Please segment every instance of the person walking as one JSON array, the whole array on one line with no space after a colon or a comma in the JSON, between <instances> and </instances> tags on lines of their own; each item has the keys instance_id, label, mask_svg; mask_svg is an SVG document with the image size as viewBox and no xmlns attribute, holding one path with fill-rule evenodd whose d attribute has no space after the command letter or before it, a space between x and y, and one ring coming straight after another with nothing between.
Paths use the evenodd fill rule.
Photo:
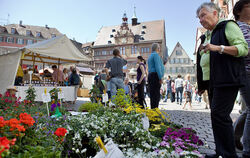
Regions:
<instances>
[{"instance_id":1,"label":"person walking","mask_svg":"<svg viewBox=\"0 0 250 158\"><path fill-rule=\"evenodd\" d=\"M242 149L242 146L240 140L243 134L243 157L250 157L250 0L239 0L235 5L233 9L233 13L236 20L244 36L244 37L248 44L248 54L244 59L245 63L246 79L246 83L244 87L240 88L240 93L242 100L242 106L247 108L243 111L241 115L234 124L235 140L236 147Z\"/></svg>"},{"instance_id":2,"label":"person walking","mask_svg":"<svg viewBox=\"0 0 250 158\"><path fill-rule=\"evenodd\" d=\"M146 73L145 72L146 70L145 61L142 56L138 56L137 59L138 68L137 69L137 81L138 85L137 83L138 97L138 102L142 107L143 109L144 107L144 101L145 97L144 93L145 81L145 77Z\"/></svg>"},{"instance_id":3,"label":"person walking","mask_svg":"<svg viewBox=\"0 0 250 158\"><path fill-rule=\"evenodd\" d=\"M119 49L114 49L113 52L113 58L107 61L105 68L108 80L110 79L111 100L113 100L115 95L116 95L117 89L124 89L124 84L123 80L124 76L123 71L123 65L124 67L127 63L127 62L120 54L120 53ZM111 70L110 75L109 73L109 68L111 68Z\"/></svg>"},{"instance_id":4,"label":"person walking","mask_svg":"<svg viewBox=\"0 0 250 158\"><path fill-rule=\"evenodd\" d=\"M176 93L175 86L175 81L173 79L171 82L171 86L172 94L171 103L175 102L175 91Z\"/></svg>"},{"instance_id":5,"label":"person walking","mask_svg":"<svg viewBox=\"0 0 250 158\"><path fill-rule=\"evenodd\" d=\"M170 100L172 100L172 94L171 81L171 76L168 76L167 80L166 81L166 94L164 102L167 102L168 96L170 96Z\"/></svg>"},{"instance_id":6,"label":"person walking","mask_svg":"<svg viewBox=\"0 0 250 158\"><path fill-rule=\"evenodd\" d=\"M176 94L177 100L177 104L180 104L181 106L182 102L183 90L183 78L182 80L180 73L177 77L177 79L175 79L175 84Z\"/></svg>"},{"instance_id":7,"label":"person walking","mask_svg":"<svg viewBox=\"0 0 250 158\"><path fill-rule=\"evenodd\" d=\"M192 84L190 82L190 74L187 74L186 79L184 83L185 98L185 102L183 108L184 110L185 108L187 103L189 103L190 109L192 109L192 104L191 106L192 99L192 95L191 97L192 91Z\"/></svg>"},{"instance_id":8,"label":"person walking","mask_svg":"<svg viewBox=\"0 0 250 158\"><path fill-rule=\"evenodd\" d=\"M202 55L199 63L202 69L203 75L203 80L209 81L210 94L209 94L211 113L211 119L216 149L216 154L212 155L206 155L205 158L216 158L220 156L224 158L237 158L235 149L234 136L231 117L230 117L239 88L243 86L246 81L244 62L244 58L242 57L248 55L248 46L240 29L234 21L219 19L219 14L220 10L218 6L211 2L209 3L204 3L198 8L196 13L202 26L207 29L204 43L201 47L201 53Z\"/></svg>"},{"instance_id":9,"label":"person walking","mask_svg":"<svg viewBox=\"0 0 250 158\"><path fill-rule=\"evenodd\" d=\"M80 78L78 74L77 73L75 68L73 68L72 71L71 75L69 77L69 83L70 85L75 87L75 101L74 99L73 104L75 104L77 98L77 94L80 83Z\"/></svg>"},{"instance_id":10,"label":"person walking","mask_svg":"<svg viewBox=\"0 0 250 158\"><path fill-rule=\"evenodd\" d=\"M148 80L150 96L150 101L151 109L158 108L160 99L160 90L164 73L164 66L161 58L158 53L160 53L160 47L158 43L153 43L152 46L152 51L148 59Z\"/></svg>"}]
</instances>

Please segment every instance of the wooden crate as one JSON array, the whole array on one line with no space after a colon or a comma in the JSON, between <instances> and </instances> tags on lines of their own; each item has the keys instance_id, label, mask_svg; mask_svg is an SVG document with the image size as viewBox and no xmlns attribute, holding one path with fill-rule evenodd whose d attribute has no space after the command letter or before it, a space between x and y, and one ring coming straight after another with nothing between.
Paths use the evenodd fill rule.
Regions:
<instances>
[{"instance_id":1,"label":"wooden crate","mask_svg":"<svg viewBox=\"0 0 250 158\"><path fill-rule=\"evenodd\" d=\"M78 91L77 96L80 97L91 97L89 95L89 91L90 90L86 89L79 88Z\"/></svg>"}]
</instances>

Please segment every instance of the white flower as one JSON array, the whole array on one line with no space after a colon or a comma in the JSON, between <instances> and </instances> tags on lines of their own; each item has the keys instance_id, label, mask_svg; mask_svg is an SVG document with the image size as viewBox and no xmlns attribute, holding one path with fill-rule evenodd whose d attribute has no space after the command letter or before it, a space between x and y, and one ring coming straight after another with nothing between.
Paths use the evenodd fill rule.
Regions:
<instances>
[{"instance_id":1,"label":"white flower","mask_svg":"<svg viewBox=\"0 0 250 158\"><path fill-rule=\"evenodd\" d=\"M76 153L79 153L79 149L78 150L77 148Z\"/></svg>"},{"instance_id":2,"label":"white flower","mask_svg":"<svg viewBox=\"0 0 250 158\"><path fill-rule=\"evenodd\" d=\"M82 150L81 153L84 153L88 150L86 148Z\"/></svg>"}]
</instances>

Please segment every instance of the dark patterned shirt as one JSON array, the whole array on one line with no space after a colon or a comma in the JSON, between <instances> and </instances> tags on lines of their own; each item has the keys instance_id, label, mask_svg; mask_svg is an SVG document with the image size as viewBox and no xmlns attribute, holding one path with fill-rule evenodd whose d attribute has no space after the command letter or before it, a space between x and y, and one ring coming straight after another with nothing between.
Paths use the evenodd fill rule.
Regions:
<instances>
[{"instance_id":1,"label":"dark patterned shirt","mask_svg":"<svg viewBox=\"0 0 250 158\"><path fill-rule=\"evenodd\" d=\"M240 28L241 29L245 39L248 44L248 54L245 58L245 65L247 73L250 73L250 50L249 52L250 48L249 50L250 46L250 25L246 23L238 21L239 22L237 22Z\"/></svg>"}]
</instances>

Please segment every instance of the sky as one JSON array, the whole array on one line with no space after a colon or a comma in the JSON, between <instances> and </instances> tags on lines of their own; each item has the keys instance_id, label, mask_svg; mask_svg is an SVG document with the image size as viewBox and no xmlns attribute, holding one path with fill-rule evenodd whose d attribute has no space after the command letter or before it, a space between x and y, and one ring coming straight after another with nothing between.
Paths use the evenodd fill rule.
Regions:
<instances>
[{"instance_id":1,"label":"sky","mask_svg":"<svg viewBox=\"0 0 250 158\"><path fill-rule=\"evenodd\" d=\"M168 49L168 54L171 54L178 41L191 58L194 59L193 52L194 54L196 33L197 27L201 27L199 20L196 16L196 9L204 2L208 2L208 0L132 0L0 0L0 26L7 22L2 19L7 19L9 13L9 24L18 24L21 19L24 25L30 25L45 26L46 24L50 27L57 28L61 33L65 34L70 38L82 43L93 41L95 41L97 33L102 26L121 25L123 13L126 12L128 18L128 22L131 23L131 18L134 11L134 5L136 8L136 15L138 19L138 22L152 21L157 20L165 20L166 42Z\"/></svg>"}]
</instances>

